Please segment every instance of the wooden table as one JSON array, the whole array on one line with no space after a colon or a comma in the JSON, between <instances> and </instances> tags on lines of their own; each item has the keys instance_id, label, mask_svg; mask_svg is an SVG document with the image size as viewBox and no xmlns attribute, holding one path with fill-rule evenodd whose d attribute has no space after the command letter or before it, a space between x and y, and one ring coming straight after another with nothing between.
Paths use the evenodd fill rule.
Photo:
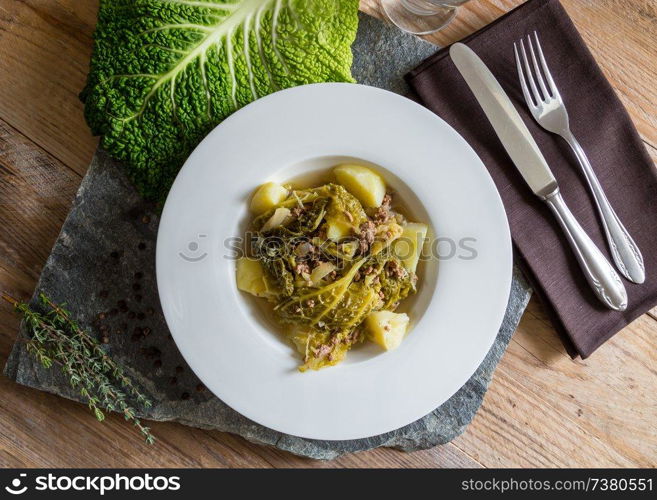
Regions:
<instances>
[{"instance_id":1,"label":"wooden table","mask_svg":"<svg viewBox=\"0 0 657 500\"><path fill-rule=\"evenodd\" d=\"M100 425L83 405L20 386L0 376L0 465L4 467L305 467L468 467L657 466L657 311L646 314L613 338L586 361L569 359L539 304L533 299L499 366L482 408L464 434L448 445L410 454L384 449L349 456L330 462L316 462L250 443L229 434L198 430L171 423L155 423L152 427L159 440L154 448L141 443L130 427L114 414ZM85 82L98 1L86 0L0 0L0 287L19 297L29 298L97 144L86 125L77 95ZM651 154L657 160L657 5L654 0L562 0L634 120ZM515 0L476 0L460 11L457 21L432 39L442 45L475 31L522 2ZM7 306L0 306L0 361L3 366L15 338L18 321ZM361 0L362 10L377 14L377 0Z\"/></svg>"}]
</instances>

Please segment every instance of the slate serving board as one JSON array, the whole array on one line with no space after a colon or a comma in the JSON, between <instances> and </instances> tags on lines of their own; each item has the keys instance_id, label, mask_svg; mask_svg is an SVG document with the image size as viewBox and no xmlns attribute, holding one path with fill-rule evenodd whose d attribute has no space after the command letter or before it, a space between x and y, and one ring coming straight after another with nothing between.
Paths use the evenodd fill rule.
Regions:
<instances>
[{"instance_id":1,"label":"slate serving board","mask_svg":"<svg viewBox=\"0 0 657 500\"><path fill-rule=\"evenodd\" d=\"M65 302L83 328L108 339L108 350L144 388L154 402L153 407L141 414L143 418L161 421L176 421L190 426L236 433L253 442L274 446L298 455L321 459L331 459L343 454L383 446L412 451L446 443L462 433L480 406L496 366L504 352L531 295L531 289L515 268L509 305L496 341L484 361L469 381L446 403L418 421L392 432L366 439L343 441L320 441L304 439L279 433L251 421L233 410L207 391L185 363L171 338L160 308L155 279L155 243L159 219L156 208L141 200L118 164L98 149L80 187L73 206L44 268L35 292L44 292L56 302ZM385 88L404 95L407 91L402 75L437 49L433 46L370 17L361 14L361 22L354 48L354 75L359 83ZM22 342L16 342L5 368L5 375L21 384L79 401L58 370L44 370L27 355Z\"/></svg>"}]
</instances>

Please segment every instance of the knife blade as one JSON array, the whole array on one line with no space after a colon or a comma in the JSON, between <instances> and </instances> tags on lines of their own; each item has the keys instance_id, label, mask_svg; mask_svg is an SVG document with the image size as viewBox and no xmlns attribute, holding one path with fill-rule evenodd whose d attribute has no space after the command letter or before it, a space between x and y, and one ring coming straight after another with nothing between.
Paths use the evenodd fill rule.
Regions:
<instances>
[{"instance_id":1,"label":"knife blade","mask_svg":"<svg viewBox=\"0 0 657 500\"><path fill-rule=\"evenodd\" d=\"M534 193L541 197L548 195L559 186L538 146L513 104L497 80L483 62L470 48L463 44L457 43L450 48L450 55L457 68L474 94L478 102L484 111L508 154Z\"/></svg>"},{"instance_id":2,"label":"knife blade","mask_svg":"<svg viewBox=\"0 0 657 500\"><path fill-rule=\"evenodd\" d=\"M512 161L533 192L547 204L561 226L587 280L598 298L608 307L614 310L624 311L628 305L627 293L619 276L606 258L586 233L568 208L560 193L558 184L542 153L510 99L490 70L476 54L464 44L456 43L450 49L450 56L483 110Z\"/></svg>"}]
</instances>

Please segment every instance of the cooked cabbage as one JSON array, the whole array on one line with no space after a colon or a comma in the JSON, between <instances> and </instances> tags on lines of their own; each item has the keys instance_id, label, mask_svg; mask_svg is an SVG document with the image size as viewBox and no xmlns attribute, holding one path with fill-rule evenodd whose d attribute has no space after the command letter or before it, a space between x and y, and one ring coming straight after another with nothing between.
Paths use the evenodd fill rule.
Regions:
<instances>
[{"instance_id":1,"label":"cooked cabbage","mask_svg":"<svg viewBox=\"0 0 657 500\"><path fill-rule=\"evenodd\" d=\"M318 369L339 363L353 346L365 339L365 321L373 312L394 310L402 300L416 291L416 275L405 268L393 244L405 231L399 221L406 220L390 209L390 198L370 216L359 200L342 186L331 183L310 189L290 190L287 197L254 219L252 225L255 235L250 249L253 257L260 263L269 287L267 297L272 303L275 316L285 328L288 337L304 358L299 370ZM349 228L338 238L332 238L331 230L337 225Z\"/></svg>"}]
</instances>

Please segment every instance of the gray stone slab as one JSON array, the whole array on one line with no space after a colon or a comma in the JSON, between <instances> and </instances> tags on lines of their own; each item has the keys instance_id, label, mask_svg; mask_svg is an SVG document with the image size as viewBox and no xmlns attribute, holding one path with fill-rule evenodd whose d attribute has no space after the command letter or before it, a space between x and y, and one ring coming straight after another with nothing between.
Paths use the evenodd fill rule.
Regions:
<instances>
[{"instance_id":1,"label":"gray stone slab","mask_svg":"<svg viewBox=\"0 0 657 500\"><path fill-rule=\"evenodd\" d=\"M101 327L106 328L110 339L108 350L142 386L156 404L141 417L161 421L174 421L196 427L236 433L253 442L274 446L295 454L320 459L331 459L343 454L383 446L412 451L446 443L463 432L480 406L496 366L504 352L530 297L531 290L519 272L515 269L509 305L500 331L491 350L472 378L446 403L418 421L390 433L366 439L345 441L320 441L303 439L279 433L251 421L233 410L199 385L199 381L183 360L170 336L160 308L155 280L154 257L156 236L159 219L156 208L141 200L117 163L99 149L94 158L80 188L73 206L43 271L35 293L43 291L57 302L65 302L82 326L100 335ZM362 16L358 38L354 48L355 59L354 72L359 82L405 93L404 73L436 49L432 46L367 16ZM58 370L43 370L26 352L22 343L17 341L5 368L5 374L16 382L79 401Z\"/></svg>"}]
</instances>

